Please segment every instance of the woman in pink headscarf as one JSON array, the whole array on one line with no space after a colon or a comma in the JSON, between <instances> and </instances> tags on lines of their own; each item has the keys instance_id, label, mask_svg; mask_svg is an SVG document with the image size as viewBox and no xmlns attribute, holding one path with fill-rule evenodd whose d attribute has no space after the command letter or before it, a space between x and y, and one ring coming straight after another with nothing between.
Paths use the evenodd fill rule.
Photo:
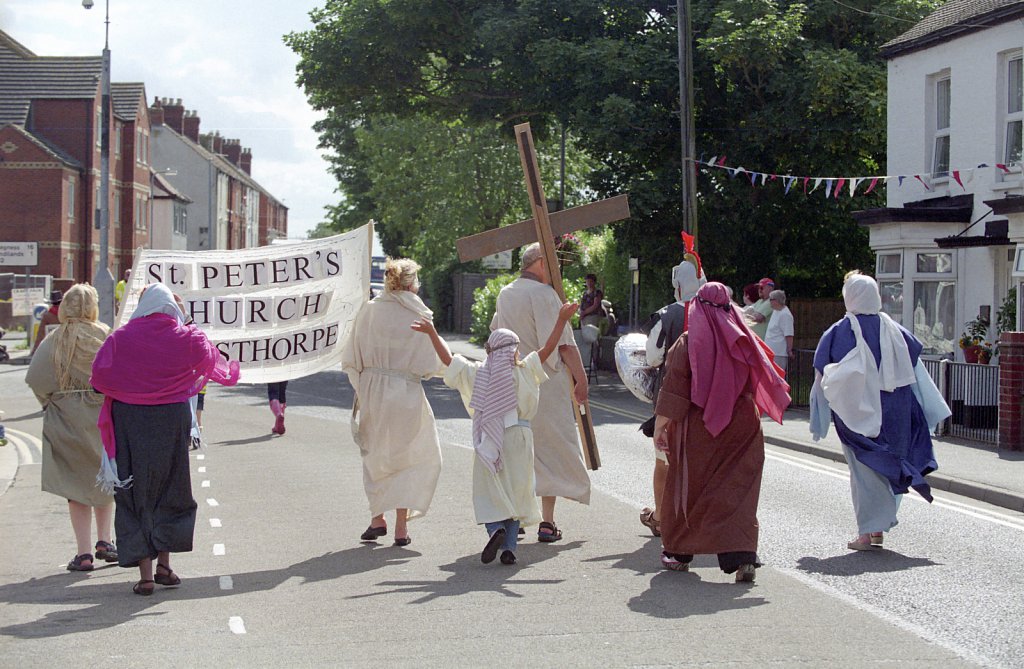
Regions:
<instances>
[{"instance_id":1,"label":"woman in pink headscarf","mask_svg":"<svg viewBox=\"0 0 1024 669\"><path fill-rule=\"evenodd\" d=\"M113 493L116 507L115 523L120 567L139 567L140 579L132 589L138 595L152 595L155 583L167 586L178 586L182 581L170 568L170 552L191 552L197 506L192 496L188 457L192 416L189 401L208 381L234 386L240 375L237 361L227 362L204 334L193 325L183 325L183 315L169 289L160 283L146 287L128 323L112 333L99 350L92 367L91 385L105 396L98 423L104 447L103 462L98 480L101 487ZM153 560L158 562L154 575Z\"/></svg>"},{"instance_id":2,"label":"woman in pink headscarf","mask_svg":"<svg viewBox=\"0 0 1024 669\"><path fill-rule=\"evenodd\" d=\"M757 566L758 523L756 516L764 457L764 443L760 419L762 411L781 424L782 414L790 402L789 389L765 344L746 326L741 311L730 300L726 286L714 281L703 286L689 306L688 329L669 350L664 381L656 405L655 446L669 454L669 472L661 509L662 563L668 569L686 571L695 554L717 554L720 568L727 573L736 573L736 582L753 582Z\"/></svg>"},{"instance_id":3,"label":"woman in pink headscarf","mask_svg":"<svg viewBox=\"0 0 1024 669\"><path fill-rule=\"evenodd\" d=\"M473 473L473 501L477 523L484 524L490 537L481 554L482 563L491 563L501 548L501 564L516 564L516 551L519 527L537 523L541 519L536 501L533 438L530 421L536 415L540 399L540 384L549 379L542 364L555 350L566 324L579 307L575 304L563 304L545 346L519 360L519 338L512 330L498 328L491 333L486 344L487 358L483 363L452 355L429 319L423 318L412 324L412 330L428 334L442 363L448 367L444 377L445 384L458 390L472 418L472 441L476 455Z\"/></svg>"}]
</instances>

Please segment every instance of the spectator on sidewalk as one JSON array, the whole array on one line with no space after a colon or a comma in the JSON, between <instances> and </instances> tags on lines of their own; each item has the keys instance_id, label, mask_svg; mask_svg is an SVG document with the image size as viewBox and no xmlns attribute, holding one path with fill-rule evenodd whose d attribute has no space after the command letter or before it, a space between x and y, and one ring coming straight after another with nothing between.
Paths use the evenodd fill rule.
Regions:
<instances>
[{"instance_id":1,"label":"spectator on sidewalk","mask_svg":"<svg viewBox=\"0 0 1024 669\"><path fill-rule=\"evenodd\" d=\"M98 352L92 371L91 385L106 396L97 423L105 446L100 477L101 488L114 492L116 508L115 524L120 567L139 567L140 578L132 590L139 595L152 595L155 585L176 586L182 582L170 567L170 553L192 551L197 506L192 496L188 453L192 415L189 400L209 381L233 386L239 379L239 363L227 360L195 325L184 325L184 316L169 289L162 284L150 284L140 296L139 303L127 324L112 333Z\"/></svg>"},{"instance_id":2,"label":"spectator on sidewalk","mask_svg":"<svg viewBox=\"0 0 1024 669\"><path fill-rule=\"evenodd\" d=\"M786 305L786 293L781 290L772 290L769 295L769 302L773 311L769 319L764 340L775 355L774 361L784 372L788 372L788 364L793 354L794 324L793 315Z\"/></svg>"},{"instance_id":3,"label":"spectator on sidewalk","mask_svg":"<svg viewBox=\"0 0 1024 669\"><path fill-rule=\"evenodd\" d=\"M76 284L69 289L59 308L61 325L41 344L27 371L26 380L44 409L43 433L42 490L66 499L77 548L76 557L66 566L69 571L92 571L95 561L117 562L118 557L111 535L113 497L96 486L96 473L100 468L103 446L97 424L103 397L94 391L89 382L93 362L100 347L109 334L109 328L98 320L98 293L89 284ZM95 516L98 542L91 544L92 517Z\"/></svg>"},{"instance_id":4,"label":"spectator on sidewalk","mask_svg":"<svg viewBox=\"0 0 1024 669\"><path fill-rule=\"evenodd\" d=\"M590 501L591 484L578 439L571 393L579 403L584 403L588 395L588 382L580 355L570 329L566 327L558 347L558 355L550 357L545 365L545 372L551 381L540 388L540 408L532 422L537 490L541 500L542 521L538 530L538 540L546 544L562 539L562 533L555 521L556 498L562 497L588 505ZM524 355L540 349L558 316L561 302L551 284L550 274L539 243L535 242L524 248L521 257L521 276L501 290L497 299L496 311L490 325L491 330L509 329L519 337L521 351Z\"/></svg>"},{"instance_id":5,"label":"spectator on sidewalk","mask_svg":"<svg viewBox=\"0 0 1024 669\"><path fill-rule=\"evenodd\" d=\"M39 323L31 355L35 355L41 343L47 335L50 328L56 327L60 323L59 314L59 307L62 301L63 295L62 291L58 290L52 290L49 299L50 307L43 314Z\"/></svg>"},{"instance_id":6,"label":"spectator on sidewalk","mask_svg":"<svg viewBox=\"0 0 1024 669\"><path fill-rule=\"evenodd\" d=\"M770 292L775 289L774 281L770 278L763 278L758 283L758 295L759 299L744 313L753 323L749 328L763 340L765 337L769 319L772 313L772 309L769 298Z\"/></svg>"},{"instance_id":7,"label":"spectator on sidewalk","mask_svg":"<svg viewBox=\"0 0 1024 669\"><path fill-rule=\"evenodd\" d=\"M952 415L919 359L923 347L919 340L881 311L881 300L876 280L854 271L846 276L842 292L847 314L822 335L814 355L815 380L811 394L811 433L816 441L827 435L830 416L835 424L850 471L852 497L859 535L847 544L848 549L862 551L881 549L885 533L895 526L902 496L912 488L931 503L932 497L926 476L937 469L930 432L937 423Z\"/></svg>"},{"instance_id":8,"label":"spectator on sidewalk","mask_svg":"<svg viewBox=\"0 0 1024 669\"><path fill-rule=\"evenodd\" d=\"M764 442L759 413L764 412L779 423L790 400L787 385L771 361L766 346L745 326L739 308L731 304L724 284L712 282L702 286L690 308L688 329L669 350L665 376L656 405L655 446L668 453L669 471L662 499L661 524L663 546L662 565L669 570L686 571L695 554L717 553L720 568L727 573L736 573L736 582L753 582L758 565L758 524L756 516L764 458Z\"/></svg>"},{"instance_id":9,"label":"spectator on sidewalk","mask_svg":"<svg viewBox=\"0 0 1024 669\"><path fill-rule=\"evenodd\" d=\"M519 360L519 338L511 330L499 329L492 331L486 346L487 358L483 363L471 361L459 355L452 356L445 341L439 337L430 319L419 319L411 329L428 335L441 362L448 367L444 377L445 384L458 390L472 418L472 441L476 454L473 472L473 503L477 524L484 524L489 536L481 555L482 562L491 563L501 549L500 562L507 565L515 564L519 527L537 523L540 518L536 504L533 439L530 421L537 413L540 396L540 385L549 378L542 365L556 348L567 324L577 309L576 304L563 304L543 347Z\"/></svg>"},{"instance_id":10,"label":"spectator on sidewalk","mask_svg":"<svg viewBox=\"0 0 1024 669\"><path fill-rule=\"evenodd\" d=\"M364 304L357 315L342 354L342 366L355 390L352 425L353 435L362 455L364 488L369 504L371 523L361 536L362 541L373 542L388 533L384 513L395 509L394 545L407 546L411 541L407 528L407 520L426 514L430 506L443 464L434 416L422 386L422 381L443 374L444 370L429 340L420 336L409 327L420 318L432 319L432 312L419 297L418 264L409 259L388 260L386 264L384 293Z\"/></svg>"},{"instance_id":11,"label":"spectator on sidewalk","mask_svg":"<svg viewBox=\"0 0 1024 669\"><path fill-rule=\"evenodd\" d=\"M584 364L587 368L593 365L594 346L601 334L601 325L606 317L603 305L603 293L597 286L597 276L591 273L586 275L585 280L586 286L580 302L580 308L579 312L581 345L579 349Z\"/></svg>"}]
</instances>

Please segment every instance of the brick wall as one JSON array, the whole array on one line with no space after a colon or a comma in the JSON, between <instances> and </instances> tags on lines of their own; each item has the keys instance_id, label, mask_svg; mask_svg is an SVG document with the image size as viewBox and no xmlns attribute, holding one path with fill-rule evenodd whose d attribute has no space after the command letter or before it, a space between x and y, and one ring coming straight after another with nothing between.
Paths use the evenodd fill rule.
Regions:
<instances>
[{"instance_id":1,"label":"brick wall","mask_svg":"<svg viewBox=\"0 0 1024 669\"><path fill-rule=\"evenodd\" d=\"M999 448L1014 451L1024 451L1024 422L1022 422L1022 411L1024 411L1024 332L1002 332L999 338Z\"/></svg>"}]
</instances>

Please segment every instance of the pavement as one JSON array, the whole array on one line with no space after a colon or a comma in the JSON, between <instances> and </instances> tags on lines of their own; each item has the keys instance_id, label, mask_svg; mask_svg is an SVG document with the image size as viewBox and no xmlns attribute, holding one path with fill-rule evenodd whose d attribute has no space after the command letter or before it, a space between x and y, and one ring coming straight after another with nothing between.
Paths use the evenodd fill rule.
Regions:
<instances>
[{"instance_id":1,"label":"pavement","mask_svg":"<svg viewBox=\"0 0 1024 669\"><path fill-rule=\"evenodd\" d=\"M532 529L520 545L518 566L479 563L486 533L475 525L469 499L474 455L464 444L469 424L456 394L431 381L445 463L430 513L410 523L411 546L392 547L390 535L377 544L358 543L367 518L359 452L344 421L352 398L337 370L318 374L328 392L314 393L313 380L300 380L290 389L288 433L282 438L269 435L271 420L262 386L212 389L204 416L208 446L189 455L194 495L199 505L193 552L174 555L172 564L185 583L144 598L129 593L136 571L105 565L86 575L63 570L72 550L65 503L39 491L38 443L16 447L32 455L0 498L0 535L19 539L0 543L0 656L5 666L31 667L108 665L205 667L314 666L472 667L517 664L540 667L647 666L749 666L940 667L986 665L984 658L852 600L829 585L811 585L837 571L851 571L873 592L947 567L892 550L880 555L842 554L792 568L765 566L754 585L738 585L718 570L713 557L699 555L690 574L663 571L657 561L658 542L637 524L637 506L596 487L590 507L560 501L558 518L567 538L554 545L539 544ZM42 418L34 399L21 392L4 394L6 421L20 439L41 433ZM766 523L780 529L770 534L787 544L795 531L780 525L766 503ZM478 356L479 348L453 338L455 352ZM908 526L930 533L929 524L914 522L915 508L907 508ZM20 369L0 366L14 391ZM818 500L841 496L795 485ZM802 501L798 506L820 515L822 506ZM649 476L649 450L644 448L643 478ZM831 555L808 544L809 555ZM0 448L6 463L13 448ZM833 479L814 475L821 485Z\"/></svg>"}]
</instances>

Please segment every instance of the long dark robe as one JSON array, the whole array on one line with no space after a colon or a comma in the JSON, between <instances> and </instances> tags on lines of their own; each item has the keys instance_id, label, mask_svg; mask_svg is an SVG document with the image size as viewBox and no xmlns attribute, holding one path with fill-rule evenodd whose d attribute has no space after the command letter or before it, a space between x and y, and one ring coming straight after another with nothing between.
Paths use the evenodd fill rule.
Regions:
<instances>
[{"instance_id":1,"label":"long dark robe","mask_svg":"<svg viewBox=\"0 0 1024 669\"><path fill-rule=\"evenodd\" d=\"M191 411L187 402L147 406L128 404L116 401L112 404L112 416L117 447L116 459L119 476L132 478L131 486L115 490L115 525L119 564L123 567L135 567L144 558L156 558L159 552L188 552L192 550L197 505L192 496L188 450L191 425Z\"/></svg>"},{"instance_id":2,"label":"long dark robe","mask_svg":"<svg viewBox=\"0 0 1024 669\"><path fill-rule=\"evenodd\" d=\"M688 337L684 333L670 349L666 361L666 374L657 402L657 414L676 421L669 433L669 471L660 509L662 540L665 552L676 555L719 554L721 567L732 572L739 562L752 562L753 556L736 560L728 567L722 553L756 553L759 527L756 515L764 460L764 442L759 415L750 392L742 393L734 404L732 422L715 438L705 428L702 409L690 402L691 371L687 346Z\"/></svg>"}]
</instances>

